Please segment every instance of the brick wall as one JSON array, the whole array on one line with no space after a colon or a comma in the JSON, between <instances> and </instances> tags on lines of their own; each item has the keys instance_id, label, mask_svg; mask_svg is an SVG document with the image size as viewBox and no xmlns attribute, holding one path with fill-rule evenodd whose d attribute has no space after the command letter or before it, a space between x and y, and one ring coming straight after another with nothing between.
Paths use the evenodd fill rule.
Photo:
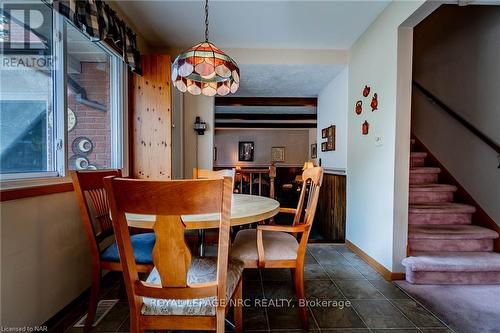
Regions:
<instances>
[{"instance_id":1,"label":"brick wall","mask_svg":"<svg viewBox=\"0 0 500 333\"><path fill-rule=\"evenodd\" d=\"M81 73L70 75L86 92L88 100L99 102L107 107L107 112L100 111L77 102L76 97L76 93L68 83L68 106L75 113L76 119L76 125L74 129L68 133L69 163L69 169L75 169L75 153L72 148L75 140L80 137L87 137L93 144L93 149L89 154L78 153L78 155L85 156L91 165L93 165L99 169L111 167L111 121L109 105L110 105L110 63L101 63L81 62Z\"/></svg>"}]
</instances>

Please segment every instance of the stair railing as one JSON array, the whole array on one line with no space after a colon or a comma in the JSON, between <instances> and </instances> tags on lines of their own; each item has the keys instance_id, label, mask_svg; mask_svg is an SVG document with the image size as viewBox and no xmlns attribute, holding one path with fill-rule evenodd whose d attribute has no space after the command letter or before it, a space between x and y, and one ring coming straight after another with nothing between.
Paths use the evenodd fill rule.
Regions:
<instances>
[{"instance_id":1,"label":"stair railing","mask_svg":"<svg viewBox=\"0 0 500 333\"><path fill-rule=\"evenodd\" d=\"M500 168L500 146L489 137L481 131L452 109L437 97L415 80L413 80L413 85L432 103L438 106L466 128L499 154L499 163L498 168Z\"/></svg>"}]
</instances>

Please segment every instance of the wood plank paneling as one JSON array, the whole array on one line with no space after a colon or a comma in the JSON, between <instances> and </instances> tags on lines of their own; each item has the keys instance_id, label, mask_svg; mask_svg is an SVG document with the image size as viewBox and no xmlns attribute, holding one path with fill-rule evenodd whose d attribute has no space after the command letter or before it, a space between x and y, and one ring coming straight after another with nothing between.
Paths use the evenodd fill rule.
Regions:
<instances>
[{"instance_id":1,"label":"wood plank paneling","mask_svg":"<svg viewBox=\"0 0 500 333\"><path fill-rule=\"evenodd\" d=\"M346 211L346 176L342 175L324 174L324 177L318 204L318 210L316 214L316 219L315 223L325 240L330 241L341 242L345 241Z\"/></svg>"},{"instance_id":2,"label":"wood plank paneling","mask_svg":"<svg viewBox=\"0 0 500 333\"><path fill-rule=\"evenodd\" d=\"M171 157L172 151L171 128L171 108L170 55L142 55L143 76L132 75L130 93L130 146L131 174L134 178L165 179L171 179Z\"/></svg>"}]
</instances>

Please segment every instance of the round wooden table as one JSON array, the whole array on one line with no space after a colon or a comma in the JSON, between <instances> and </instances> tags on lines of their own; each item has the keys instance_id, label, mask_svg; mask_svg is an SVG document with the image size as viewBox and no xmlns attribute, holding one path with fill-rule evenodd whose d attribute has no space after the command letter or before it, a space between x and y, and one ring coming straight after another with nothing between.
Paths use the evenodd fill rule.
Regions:
<instances>
[{"instance_id":1,"label":"round wooden table","mask_svg":"<svg viewBox=\"0 0 500 333\"><path fill-rule=\"evenodd\" d=\"M249 224L268 219L276 215L279 211L280 206L279 202L273 199L260 196L240 194L233 194L232 200L231 219L231 226L235 226ZM181 218L187 229L210 229L219 227L220 219L220 214L201 214L197 215L183 215ZM132 227L148 229L152 229L156 218L154 215L126 214L128 225Z\"/></svg>"}]
</instances>

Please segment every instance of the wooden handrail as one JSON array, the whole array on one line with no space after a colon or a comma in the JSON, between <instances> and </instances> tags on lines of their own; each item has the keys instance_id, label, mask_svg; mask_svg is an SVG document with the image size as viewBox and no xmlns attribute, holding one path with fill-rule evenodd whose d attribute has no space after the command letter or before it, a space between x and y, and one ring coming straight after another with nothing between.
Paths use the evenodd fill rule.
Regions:
<instances>
[{"instance_id":1,"label":"wooden handrail","mask_svg":"<svg viewBox=\"0 0 500 333\"><path fill-rule=\"evenodd\" d=\"M430 102L437 105L470 131L484 142L500 155L500 146L490 138L465 119L463 117L453 110L442 101L425 88L419 83L413 79L413 85L417 88L428 98Z\"/></svg>"},{"instance_id":2,"label":"wooden handrail","mask_svg":"<svg viewBox=\"0 0 500 333\"><path fill-rule=\"evenodd\" d=\"M249 194L253 194L253 186L254 174L258 176L258 196L262 195L262 174L268 174L270 183L270 197L274 199L275 193L275 188L276 166L271 166L268 168L242 168L236 169L236 174L240 176L240 190L242 194L243 188L243 174L248 174L249 178Z\"/></svg>"}]
</instances>

